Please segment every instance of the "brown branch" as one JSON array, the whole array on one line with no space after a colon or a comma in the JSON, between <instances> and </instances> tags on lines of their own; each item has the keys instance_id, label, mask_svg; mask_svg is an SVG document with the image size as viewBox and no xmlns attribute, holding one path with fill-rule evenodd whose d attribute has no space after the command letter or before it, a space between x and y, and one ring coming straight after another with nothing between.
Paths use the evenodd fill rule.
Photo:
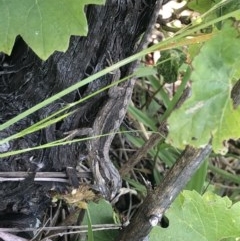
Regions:
<instances>
[{"instance_id":1,"label":"brown branch","mask_svg":"<svg viewBox=\"0 0 240 241\"><path fill-rule=\"evenodd\" d=\"M163 181L159 186L148 194L140 208L136 214L133 218L128 226L121 231L119 237L117 237L116 241L125 241L129 240L134 241L143 241L150 232L153 226L154 226L158 223L165 212L190 179L195 172L200 166L205 159L211 152L211 145L207 145L204 149L196 149L190 146L186 147L179 159L168 172Z\"/></svg>"},{"instance_id":2,"label":"brown branch","mask_svg":"<svg viewBox=\"0 0 240 241\"><path fill-rule=\"evenodd\" d=\"M140 161L148 152L151 148L152 148L158 143L166 138L166 134L167 130L166 126L166 122L162 122L161 124L160 122L160 126L158 129L158 133L155 133L151 135L148 141L144 143L144 145L135 152L133 156L129 159L127 163L122 166L119 171L121 176L124 176L128 174Z\"/></svg>"},{"instance_id":3,"label":"brown branch","mask_svg":"<svg viewBox=\"0 0 240 241\"><path fill-rule=\"evenodd\" d=\"M162 121L159 126L158 131L158 133L155 133L150 136L149 140L146 141L143 146L136 151L133 156L129 159L127 163L122 166L119 171L122 177L128 174L141 160L149 151L152 148L158 143L161 141L165 140L166 135L167 137L167 132L166 121ZM190 88L186 87L188 88L184 89L182 94L179 98L176 103L175 108L179 108L188 97L190 92ZM168 115L164 116L167 118ZM170 111L169 114L171 113Z\"/></svg>"}]
</instances>

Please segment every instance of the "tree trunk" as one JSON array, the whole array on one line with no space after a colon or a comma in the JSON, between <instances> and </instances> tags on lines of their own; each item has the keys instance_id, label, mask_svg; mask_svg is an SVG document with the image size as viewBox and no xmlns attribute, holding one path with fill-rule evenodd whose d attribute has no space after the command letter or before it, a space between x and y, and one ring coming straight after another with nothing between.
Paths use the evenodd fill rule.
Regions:
<instances>
[{"instance_id":1,"label":"tree trunk","mask_svg":"<svg viewBox=\"0 0 240 241\"><path fill-rule=\"evenodd\" d=\"M149 0L107 0L105 6L88 6L86 10L89 26L88 37L71 37L69 47L66 53L55 52L47 61L41 61L19 36L17 39L10 57L1 53L0 74L1 79L0 86L0 120L1 124L14 117L40 102L108 66L133 54L138 49L142 47L138 45L140 37L149 26L156 3L159 4L163 1ZM32 151L0 159L0 172L16 172L23 171L34 172L65 171L70 168L76 170L80 162L90 167L93 177L100 192L101 188L95 168L95 162L82 160L89 157L90 150L86 142L77 142L70 145L66 145ZM12 151L42 145L66 137L66 133L76 129L91 128L97 123L96 118L102 114L101 118L106 118L107 112L101 111L111 98L109 92L105 91L73 108L75 112L63 120L42 130L11 141L0 146L0 152ZM34 182L34 175L30 175L22 182L5 182L0 184L0 211L2 215L12 212L30 216L37 216L41 218L50 201L48 191L54 187L58 190L65 187L65 184L46 182ZM113 72L69 94L0 132L0 139L10 136L34 124L71 103L80 99L98 90L116 80ZM110 165L106 171L101 163L97 163L103 178L116 177L116 182L108 185L107 180L103 180L108 190L115 187L119 188L121 183L114 167ZM133 71L133 65L128 65L120 69L120 77L122 78ZM126 93L116 99L119 103L114 111L119 112L126 104L124 100ZM107 124L110 130L116 130L119 126L122 119L120 118L118 126L114 126L117 120L114 116ZM98 147L101 148L108 141L105 137L101 137ZM129 80L120 87L130 89ZM112 196L111 190L108 196L103 190L102 194L108 199ZM105 127L104 131L109 130ZM111 142L112 137L108 140Z\"/></svg>"}]
</instances>

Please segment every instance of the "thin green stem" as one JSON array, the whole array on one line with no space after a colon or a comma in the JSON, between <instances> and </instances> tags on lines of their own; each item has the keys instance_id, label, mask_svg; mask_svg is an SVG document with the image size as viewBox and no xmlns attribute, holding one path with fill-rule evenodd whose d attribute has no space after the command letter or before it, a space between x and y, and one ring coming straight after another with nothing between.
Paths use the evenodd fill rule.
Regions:
<instances>
[{"instance_id":1,"label":"thin green stem","mask_svg":"<svg viewBox=\"0 0 240 241\"><path fill-rule=\"evenodd\" d=\"M224 179L235 182L236 183L240 184L240 177L239 177L236 175L230 173L226 171L216 167L214 165L210 164L209 164L208 168L213 172L222 176Z\"/></svg>"}]
</instances>

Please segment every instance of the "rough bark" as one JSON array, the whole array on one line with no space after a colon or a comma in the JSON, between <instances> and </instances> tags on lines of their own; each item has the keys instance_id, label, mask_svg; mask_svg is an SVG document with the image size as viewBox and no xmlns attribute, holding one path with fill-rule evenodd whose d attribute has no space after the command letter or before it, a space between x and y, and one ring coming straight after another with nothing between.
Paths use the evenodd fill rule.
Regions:
<instances>
[{"instance_id":1,"label":"rough bark","mask_svg":"<svg viewBox=\"0 0 240 241\"><path fill-rule=\"evenodd\" d=\"M1 54L0 71L0 120L1 124L40 102L92 74L108 66L110 62L116 62L133 54L138 47L138 42L141 35L148 27L157 0L107 0L105 6L88 6L86 10L89 26L89 32L87 37L71 37L69 47L66 53L55 52L47 61L41 61L19 36L16 41L11 56ZM76 143L74 144L28 152L20 155L11 156L0 160L0 172L19 171L43 172L52 171L65 171L68 166L75 169L79 162L86 153L86 143ZM97 113L108 98L108 93L104 92L91 99L75 108L76 112L67 118L42 130L12 141L7 145L0 147L1 152L21 149L48 143L64 137L64 133L78 128L91 127ZM1 214L12 212L19 212L28 215L35 215L41 217L50 200L47 192L53 187L52 182L48 185L34 182L34 175L30 175L24 182L8 182L0 184L0 208ZM98 79L87 86L71 93L4 130L0 132L1 139L16 133L57 111L62 107L87 95L107 85L112 81L112 76L108 75ZM121 78L132 71L132 65L121 68ZM53 184L61 188L60 184Z\"/></svg>"},{"instance_id":2,"label":"rough bark","mask_svg":"<svg viewBox=\"0 0 240 241\"><path fill-rule=\"evenodd\" d=\"M166 175L162 183L153 190L149 191L149 192L143 203L137 212L132 219L129 225L121 231L119 235L116 239L116 241L124 241L128 240L135 241L143 241L148 240L148 236L153 227L157 225L160 221L165 212L168 208L185 186L195 172L200 166L205 159L211 152L211 145L207 145L204 149L198 149L191 147L186 147L180 158L176 162Z\"/></svg>"}]
</instances>

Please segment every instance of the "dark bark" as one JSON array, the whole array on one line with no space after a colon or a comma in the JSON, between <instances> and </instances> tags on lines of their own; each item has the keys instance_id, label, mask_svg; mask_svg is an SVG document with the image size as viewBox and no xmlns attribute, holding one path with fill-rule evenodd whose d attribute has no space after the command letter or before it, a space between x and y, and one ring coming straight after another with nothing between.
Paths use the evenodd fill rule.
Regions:
<instances>
[{"instance_id":1,"label":"dark bark","mask_svg":"<svg viewBox=\"0 0 240 241\"><path fill-rule=\"evenodd\" d=\"M137 48L142 49L138 45L140 35L148 28L155 5L156 0L108 0L105 6L88 6L86 10L89 26L89 32L87 37L71 36L69 48L66 53L55 52L47 61L41 61L19 36L16 41L11 56L1 55L0 74L0 120L1 124L12 118L40 102L92 74L108 66L110 62L116 62L133 54ZM40 171L64 171L69 167L76 168L78 163L87 152L85 143L76 143L74 144L28 152L20 155L11 156L0 160L0 172L19 171L29 171L33 172ZM91 127L98 112L104 105L109 96L105 91L75 108L76 112L62 121L52 125L41 131L33 133L0 146L0 152L22 149L48 143L64 137L64 133L78 128ZM30 176L23 182L8 182L0 184L0 213L17 212L41 217L50 200L47 193L53 185L48 185L34 182L34 176ZM113 77L109 75L98 79L89 85L69 94L0 132L0 139L10 136L41 120L62 107L87 95L111 83ZM121 68L121 78L133 71L132 64Z\"/></svg>"}]
</instances>

